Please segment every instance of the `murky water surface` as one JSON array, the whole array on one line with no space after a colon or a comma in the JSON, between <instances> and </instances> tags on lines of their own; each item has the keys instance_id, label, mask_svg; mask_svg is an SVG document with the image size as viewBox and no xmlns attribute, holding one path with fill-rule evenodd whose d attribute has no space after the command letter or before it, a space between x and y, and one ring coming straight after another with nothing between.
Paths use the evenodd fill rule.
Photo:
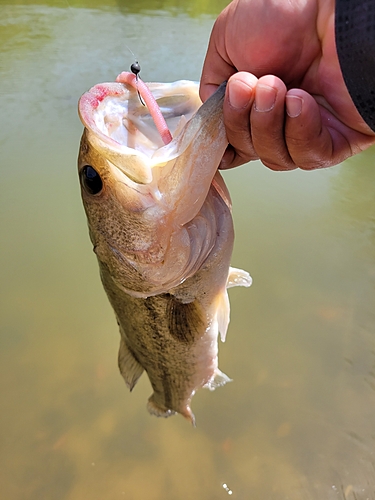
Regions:
<instances>
[{"instance_id":1,"label":"murky water surface","mask_svg":"<svg viewBox=\"0 0 375 500\"><path fill-rule=\"evenodd\" d=\"M0 113L1 335L0 371L1 497L8 499L176 500L233 498L258 500L375 499L375 249L375 174L373 150L328 171L275 173L256 162L224 174L233 197L236 238L233 265L250 271L255 281L251 289L231 289L232 319L226 344L220 344L220 367L235 381L214 392L199 391L192 402L198 426L193 430L180 415L163 421L149 416L145 407L151 389L145 375L130 395L118 372L116 361L119 338L115 319L102 289L87 232L76 173L76 157L82 128L76 111L78 97L94 84L111 80L134 61L128 47L137 55L145 81L168 81L199 78L209 34L216 15L225 4L213 0L112 2L57 1L46 4L0 2Z\"/></svg>"}]
</instances>

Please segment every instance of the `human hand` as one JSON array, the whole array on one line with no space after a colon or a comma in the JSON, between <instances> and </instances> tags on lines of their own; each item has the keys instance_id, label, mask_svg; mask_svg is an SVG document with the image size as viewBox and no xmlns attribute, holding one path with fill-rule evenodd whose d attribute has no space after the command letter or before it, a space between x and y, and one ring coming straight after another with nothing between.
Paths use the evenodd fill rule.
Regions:
<instances>
[{"instance_id":1,"label":"human hand","mask_svg":"<svg viewBox=\"0 0 375 500\"><path fill-rule=\"evenodd\" d=\"M336 51L334 31L334 0L293 0L281 2L277 0L234 0L219 16L213 28L202 74L200 92L202 100L206 100L223 80L228 80L224 109L224 118L230 145L221 162L220 168L230 168L258 158L268 167L275 170L290 170L298 167L307 170L332 166L361 151L375 142L375 134L363 120L352 102L342 76Z\"/></svg>"}]
</instances>

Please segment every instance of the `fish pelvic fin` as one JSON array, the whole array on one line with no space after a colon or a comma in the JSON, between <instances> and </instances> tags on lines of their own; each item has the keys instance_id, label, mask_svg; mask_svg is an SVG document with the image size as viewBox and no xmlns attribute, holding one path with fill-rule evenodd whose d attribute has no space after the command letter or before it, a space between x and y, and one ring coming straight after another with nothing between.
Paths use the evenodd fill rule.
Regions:
<instances>
[{"instance_id":1,"label":"fish pelvic fin","mask_svg":"<svg viewBox=\"0 0 375 500\"><path fill-rule=\"evenodd\" d=\"M173 338L183 344L188 345L192 345L196 339L200 337L205 329L204 312L197 299L189 303L184 303L171 296L167 304L167 314L169 326L169 331Z\"/></svg>"},{"instance_id":2,"label":"fish pelvic fin","mask_svg":"<svg viewBox=\"0 0 375 500\"><path fill-rule=\"evenodd\" d=\"M236 268L230 267L229 270L226 286L224 290L220 293L218 297L217 312L217 317L218 329L220 333L221 342L225 342L226 336L227 331L230 319L230 307L228 295L226 289L236 286L242 286L249 287L252 283L252 279L248 272Z\"/></svg>"},{"instance_id":3,"label":"fish pelvic fin","mask_svg":"<svg viewBox=\"0 0 375 500\"><path fill-rule=\"evenodd\" d=\"M213 376L203 387L208 389L211 391L215 390L217 387L221 387L227 383L233 381L226 374L222 372L217 368Z\"/></svg>"},{"instance_id":4,"label":"fish pelvic fin","mask_svg":"<svg viewBox=\"0 0 375 500\"><path fill-rule=\"evenodd\" d=\"M187 405L177 411L169 409L164 406L160 405L155 399L155 394L152 394L147 403L147 408L150 414L158 417L167 418L176 414L179 413L191 423L194 428L196 426L195 421L195 417L189 405Z\"/></svg>"},{"instance_id":5,"label":"fish pelvic fin","mask_svg":"<svg viewBox=\"0 0 375 500\"><path fill-rule=\"evenodd\" d=\"M252 282L252 279L249 273L243 270L236 268L230 267L227 282L226 288L229 288L237 286L242 286L247 287L251 286Z\"/></svg>"},{"instance_id":6,"label":"fish pelvic fin","mask_svg":"<svg viewBox=\"0 0 375 500\"><path fill-rule=\"evenodd\" d=\"M226 336L227 331L230 319L230 307L228 295L226 289L224 288L218 297L217 310L217 319L218 329L220 333L221 342L225 342Z\"/></svg>"},{"instance_id":7,"label":"fish pelvic fin","mask_svg":"<svg viewBox=\"0 0 375 500\"><path fill-rule=\"evenodd\" d=\"M121 339L120 344L118 358L118 364L120 372L125 381L126 384L131 392L144 370L131 352L123 339Z\"/></svg>"}]
</instances>

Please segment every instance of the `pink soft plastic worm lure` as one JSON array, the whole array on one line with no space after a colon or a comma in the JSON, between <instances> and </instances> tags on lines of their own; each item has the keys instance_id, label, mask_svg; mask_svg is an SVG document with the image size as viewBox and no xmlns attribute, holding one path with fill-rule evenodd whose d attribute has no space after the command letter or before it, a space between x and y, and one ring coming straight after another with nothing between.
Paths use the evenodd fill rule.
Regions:
<instances>
[{"instance_id":1,"label":"pink soft plastic worm lure","mask_svg":"<svg viewBox=\"0 0 375 500\"><path fill-rule=\"evenodd\" d=\"M165 145L170 143L172 140L172 136L169 130L164 118L158 105L154 97L149 89L145 83L139 78L135 74L128 72L123 72L117 76L116 81L120 83L124 83L128 84L132 86L137 90L147 106L154 121L158 131Z\"/></svg>"}]
</instances>

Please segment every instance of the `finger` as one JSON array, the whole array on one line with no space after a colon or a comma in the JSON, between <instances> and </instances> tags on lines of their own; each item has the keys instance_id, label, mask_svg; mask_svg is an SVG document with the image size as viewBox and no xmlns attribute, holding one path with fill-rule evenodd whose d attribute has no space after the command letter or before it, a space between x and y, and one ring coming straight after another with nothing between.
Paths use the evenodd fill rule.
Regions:
<instances>
[{"instance_id":1,"label":"finger","mask_svg":"<svg viewBox=\"0 0 375 500\"><path fill-rule=\"evenodd\" d=\"M227 81L231 75L232 75L237 71L234 67L221 58L220 54L215 49L210 46L207 53L202 72L199 92L201 100L204 102L214 93L219 85L225 81Z\"/></svg>"},{"instance_id":2,"label":"finger","mask_svg":"<svg viewBox=\"0 0 375 500\"><path fill-rule=\"evenodd\" d=\"M232 168L241 165L236 163L236 159L237 155L235 149L229 144L224 154L218 167L219 169L224 170Z\"/></svg>"},{"instance_id":3,"label":"finger","mask_svg":"<svg viewBox=\"0 0 375 500\"><path fill-rule=\"evenodd\" d=\"M287 114L285 126L285 137L290 156L298 167L305 170L309 170L331 166L337 164L353 154L349 141L343 132L347 129L326 107L319 105L313 96L300 89L291 89L286 96L286 110Z\"/></svg>"},{"instance_id":4,"label":"finger","mask_svg":"<svg viewBox=\"0 0 375 500\"><path fill-rule=\"evenodd\" d=\"M286 86L279 78L270 75L259 78L255 91L255 101L251 111L251 133L253 146L256 153L264 164L273 170L291 170L297 168L288 151L284 136L285 106Z\"/></svg>"},{"instance_id":5,"label":"finger","mask_svg":"<svg viewBox=\"0 0 375 500\"><path fill-rule=\"evenodd\" d=\"M228 141L231 147L227 151L222 160L220 168L225 169L234 167L259 158L254 150L251 137L250 118L251 107L254 101L254 90L258 79L253 75L246 72L238 72L229 79L223 107L223 111Z\"/></svg>"},{"instance_id":6,"label":"finger","mask_svg":"<svg viewBox=\"0 0 375 500\"><path fill-rule=\"evenodd\" d=\"M216 20L212 30L206 55L201 76L199 93L203 102L209 98L221 83L228 80L230 76L236 72L236 69L231 62L227 55L225 47L225 37L224 35L226 27L225 22L228 6L219 16Z\"/></svg>"}]
</instances>

